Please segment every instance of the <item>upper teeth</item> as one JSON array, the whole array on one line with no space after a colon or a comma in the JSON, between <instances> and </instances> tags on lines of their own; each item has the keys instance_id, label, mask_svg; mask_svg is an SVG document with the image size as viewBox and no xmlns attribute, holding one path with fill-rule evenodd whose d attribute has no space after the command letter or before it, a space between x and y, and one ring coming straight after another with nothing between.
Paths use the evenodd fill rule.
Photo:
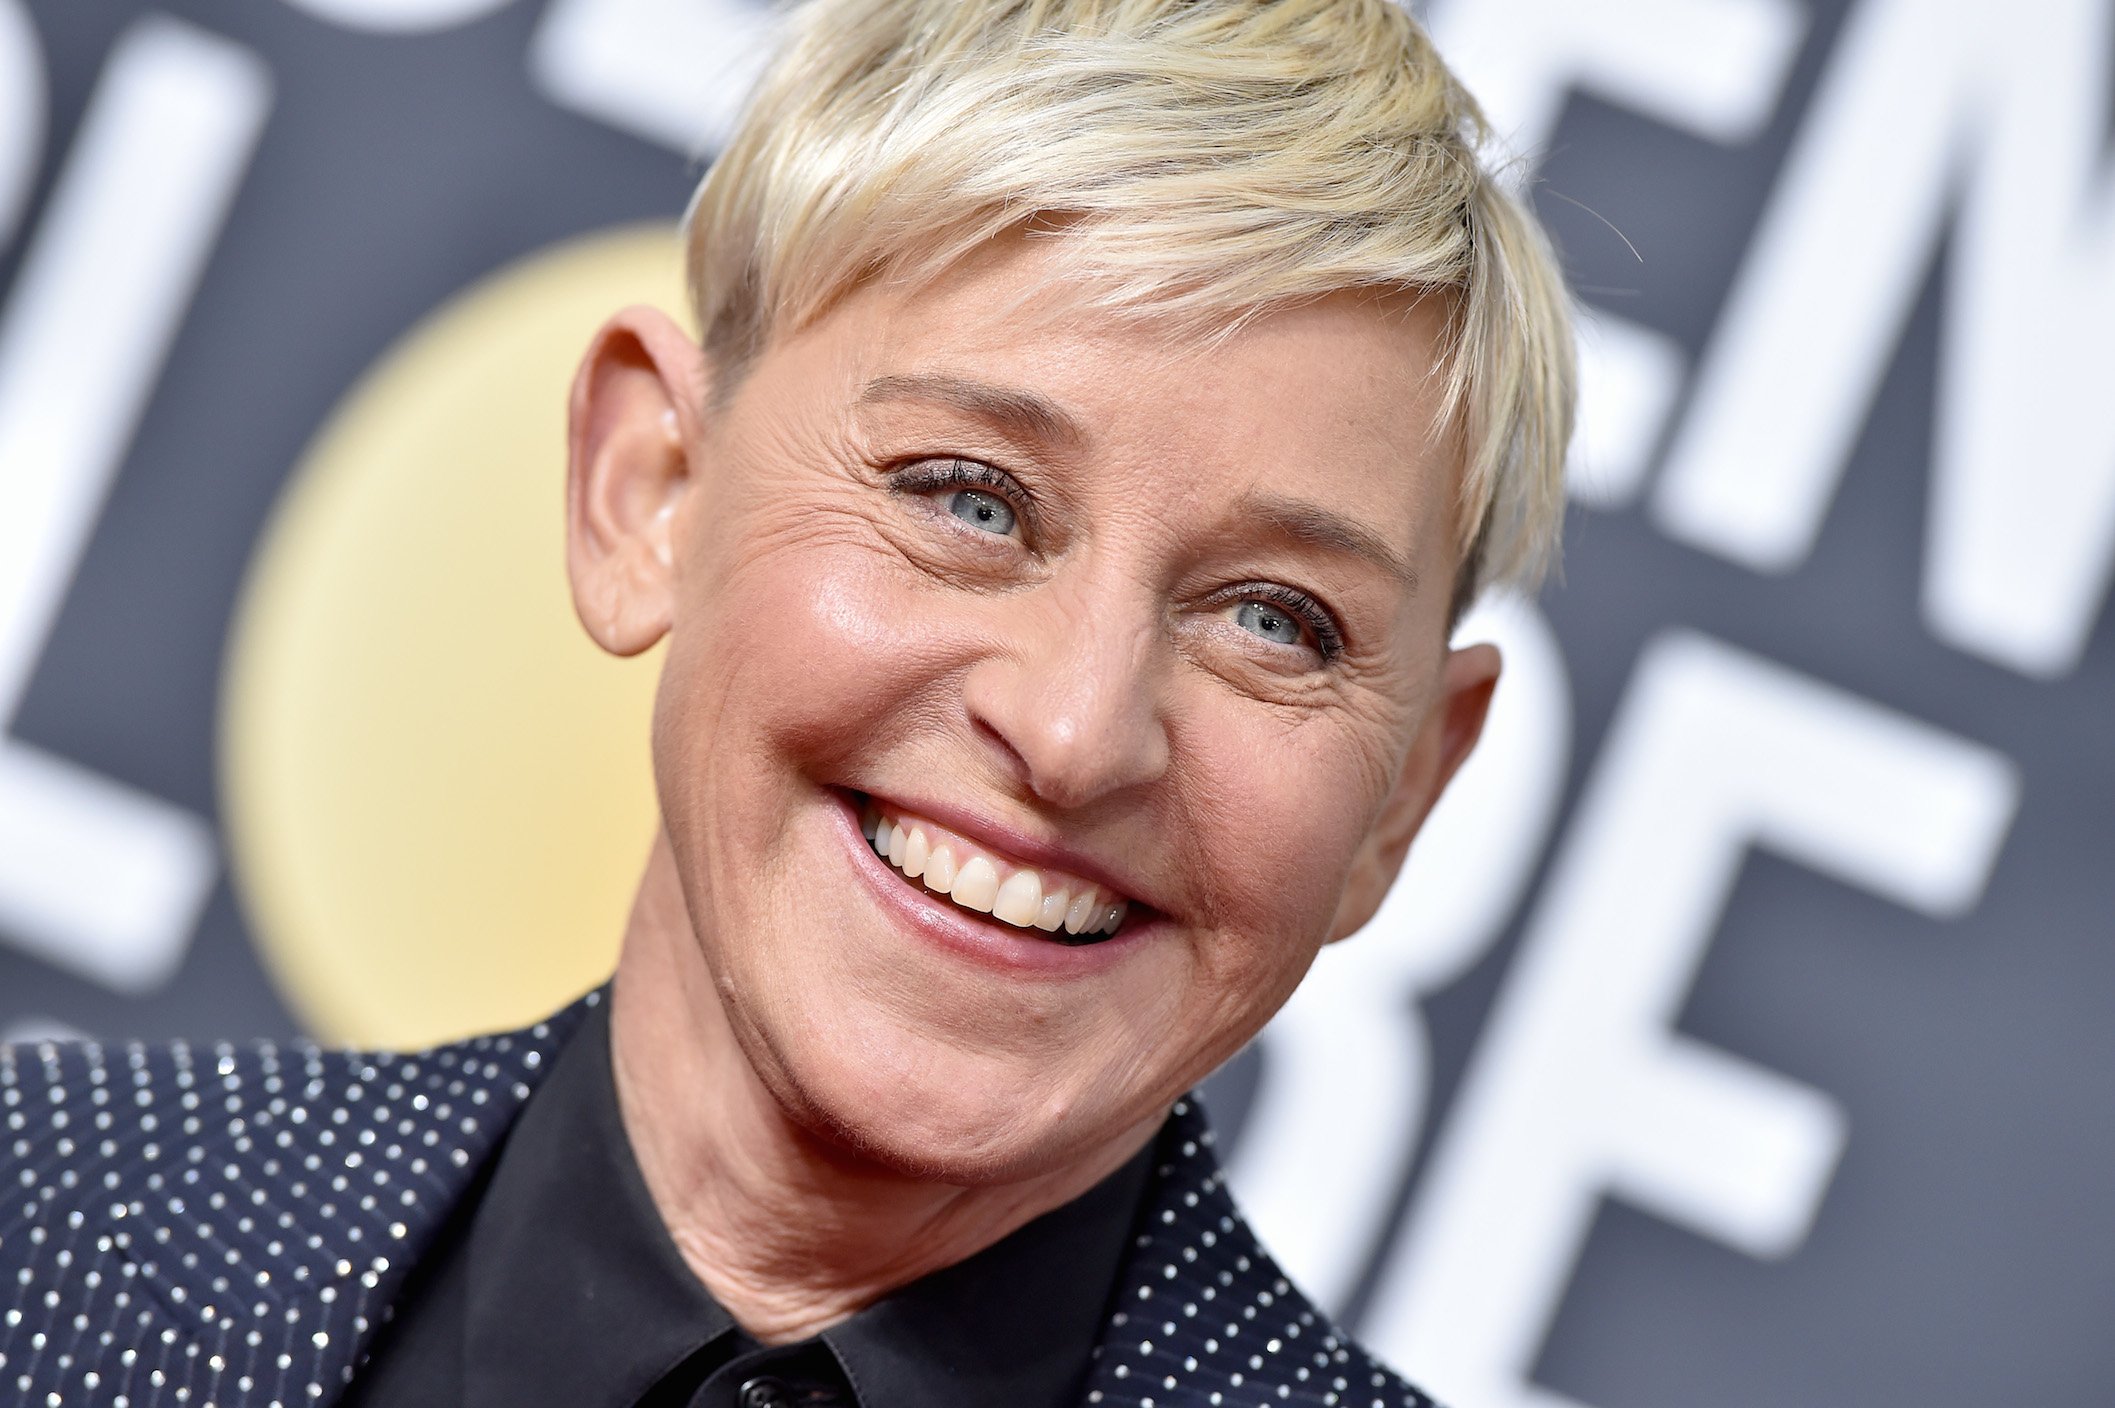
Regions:
<instances>
[{"instance_id":1,"label":"upper teeth","mask_svg":"<svg viewBox=\"0 0 2115 1408\"><path fill-rule=\"evenodd\" d=\"M1025 867L918 817L886 813L870 805L862 818L862 829L878 854L908 877L921 880L926 888L1014 926L1053 932L1062 927L1067 934L1113 934L1122 925L1129 903L1092 882L1049 869Z\"/></svg>"}]
</instances>

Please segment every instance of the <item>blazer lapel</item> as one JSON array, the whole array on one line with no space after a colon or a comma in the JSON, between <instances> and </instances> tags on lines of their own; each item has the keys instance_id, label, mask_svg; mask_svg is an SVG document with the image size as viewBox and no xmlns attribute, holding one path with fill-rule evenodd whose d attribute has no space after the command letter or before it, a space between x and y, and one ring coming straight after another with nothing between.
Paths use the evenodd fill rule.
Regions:
<instances>
[{"instance_id":1,"label":"blazer lapel","mask_svg":"<svg viewBox=\"0 0 2115 1408\"><path fill-rule=\"evenodd\" d=\"M53 1049L45 1096L72 1128L109 1130L110 1138L59 1138L44 1169L54 1194L29 1231L0 1227L0 1250L13 1237L30 1252L23 1283L57 1310L55 1329L30 1336L31 1361L0 1353L9 1390L29 1380L25 1402L210 1404L220 1408L312 1408L335 1401L364 1357L404 1279L469 1186L554 1054L598 993L530 1029L407 1055L330 1052L306 1044ZM0 1325L0 1348L21 1355L16 1336Z\"/></svg>"},{"instance_id":2,"label":"blazer lapel","mask_svg":"<svg viewBox=\"0 0 2115 1408\"><path fill-rule=\"evenodd\" d=\"M1214 1137L1194 1096L1177 1103L1158 1141L1158 1161L1089 1379L1087 1404L1110 1408L1339 1408L1434 1408L1433 1401L1372 1361L1294 1288L1249 1230L1229 1195L1213 1149Z\"/></svg>"}]
</instances>

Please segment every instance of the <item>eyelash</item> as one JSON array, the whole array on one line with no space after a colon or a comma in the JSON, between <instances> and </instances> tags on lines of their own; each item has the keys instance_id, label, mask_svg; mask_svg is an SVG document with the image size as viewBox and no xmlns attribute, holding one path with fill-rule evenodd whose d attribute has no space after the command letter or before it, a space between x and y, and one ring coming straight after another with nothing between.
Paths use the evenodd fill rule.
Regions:
<instances>
[{"instance_id":1,"label":"eyelash","mask_svg":"<svg viewBox=\"0 0 2115 1408\"><path fill-rule=\"evenodd\" d=\"M1014 511L1024 530L1034 526L1034 513L1028 497L1013 478L995 467L980 461L951 457L912 460L889 473L889 488L895 493L920 494L943 489L974 488L990 492L1005 500Z\"/></svg>"},{"instance_id":2,"label":"eyelash","mask_svg":"<svg viewBox=\"0 0 2115 1408\"><path fill-rule=\"evenodd\" d=\"M914 494L965 487L985 490L1001 496L1014 509L1024 529L1034 526L1033 509L1025 492L1009 474L983 462L954 456L907 461L888 475L892 492ZM1343 633L1330 612L1308 593L1278 583L1246 583L1214 593L1214 604L1229 605L1248 600L1262 600L1292 613L1311 631L1317 651L1325 663L1334 661L1344 651Z\"/></svg>"},{"instance_id":3,"label":"eyelash","mask_svg":"<svg viewBox=\"0 0 2115 1408\"><path fill-rule=\"evenodd\" d=\"M1332 614L1314 598L1303 591L1277 583L1248 583L1215 593L1215 603L1229 606L1245 601L1262 601L1290 612L1305 624L1315 640L1315 648L1325 663L1334 661L1344 650L1343 635Z\"/></svg>"}]
</instances>

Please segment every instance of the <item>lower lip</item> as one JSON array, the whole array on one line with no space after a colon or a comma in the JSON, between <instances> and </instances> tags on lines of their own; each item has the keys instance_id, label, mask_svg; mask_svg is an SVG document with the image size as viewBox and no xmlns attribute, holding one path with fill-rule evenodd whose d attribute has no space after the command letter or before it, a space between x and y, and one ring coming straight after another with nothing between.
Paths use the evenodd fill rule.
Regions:
<instances>
[{"instance_id":1,"label":"lower lip","mask_svg":"<svg viewBox=\"0 0 2115 1408\"><path fill-rule=\"evenodd\" d=\"M887 911L898 917L912 931L953 954L1011 974L1032 977L1065 978L1088 976L1113 968L1160 926L1160 918L1130 919L1118 934L1090 945L1069 945L1042 936L1042 930L1014 928L996 920L983 919L916 885L877 855L861 831L855 802L835 792L835 824L855 870Z\"/></svg>"}]
</instances>

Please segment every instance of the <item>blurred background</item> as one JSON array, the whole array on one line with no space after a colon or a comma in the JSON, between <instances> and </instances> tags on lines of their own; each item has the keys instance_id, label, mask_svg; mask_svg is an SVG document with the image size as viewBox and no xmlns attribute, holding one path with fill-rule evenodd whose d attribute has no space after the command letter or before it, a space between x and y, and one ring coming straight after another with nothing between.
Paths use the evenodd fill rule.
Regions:
<instances>
[{"instance_id":1,"label":"blurred background","mask_svg":"<svg viewBox=\"0 0 2115 1408\"><path fill-rule=\"evenodd\" d=\"M2115 5L2093 0L1436 0L1421 11L1513 146L1585 303L1586 397L1564 576L1535 602L1491 600L1465 628L1509 655L1492 731L1369 932L1328 952L1282 1017L1207 1089L1244 1202L1299 1279L1390 1359L1462 1408L2097 1403L2115 1372L2115 741L2115 178ZM673 223L769 42L773 12L747 0L0 0L0 1036L291 1036L402 1045L530 1018L602 978L652 823L643 733L654 664L600 658L571 623L559 558L562 397L572 362L603 315L628 301L679 307Z\"/></svg>"}]
</instances>

